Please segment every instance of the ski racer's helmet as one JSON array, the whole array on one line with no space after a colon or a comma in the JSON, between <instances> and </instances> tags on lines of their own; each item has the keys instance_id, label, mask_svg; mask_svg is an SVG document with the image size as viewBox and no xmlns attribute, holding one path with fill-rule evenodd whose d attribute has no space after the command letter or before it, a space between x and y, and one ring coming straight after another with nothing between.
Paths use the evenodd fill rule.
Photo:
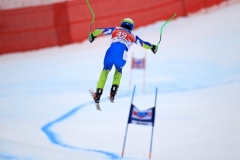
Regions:
<instances>
[{"instance_id":1,"label":"ski racer's helmet","mask_svg":"<svg viewBox=\"0 0 240 160\"><path fill-rule=\"evenodd\" d=\"M132 31L134 27L134 23L132 19L128 18L124 18L126 19L123 19L121 23L121 27L125 28L131 31Z\"/></svg>"}]
</instances>

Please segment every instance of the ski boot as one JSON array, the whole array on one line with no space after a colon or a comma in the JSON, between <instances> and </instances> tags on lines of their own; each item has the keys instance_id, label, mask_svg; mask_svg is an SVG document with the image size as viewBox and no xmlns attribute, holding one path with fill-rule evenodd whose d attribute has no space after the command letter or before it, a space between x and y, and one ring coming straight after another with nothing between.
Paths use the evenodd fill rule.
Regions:
<instances>
[{"instance_id":1,"label":"ski boot","mask_svg":"<svg viewBox=\"0 0 240 160\"><path fill-rule=\"evenodd\" d=\"M109 96L110 102L113 102L114 104L115 95L116 97L117 91L119 86L117 85L112 85L112 87L110 93L110 98Z\"/></svg>"},{"instance_id":2,"label":"ski boot","mask_svg":"<svg viewBox=\"0 0 240 160\"><path fill-rule=\"evenodd\" d=\"M101 111L101 109L99 104L101 95L102 95L103 90L99 88L98 88L95 93L94 93L93 89L89 89L89 91L95 103L96 107L96 109Z\"/></svg>"},{"instance_id":3,"label":"ski boot","mask_svg":"<svg viewBox=\"0 0 240 160\"><path fill-rule=\"evenodd\" d=\"M95 103L99 104L101 95L102 95L103 89L97 88L96 92L94 94L94 98L93 96Z\"/></svg>"}]
</instances>

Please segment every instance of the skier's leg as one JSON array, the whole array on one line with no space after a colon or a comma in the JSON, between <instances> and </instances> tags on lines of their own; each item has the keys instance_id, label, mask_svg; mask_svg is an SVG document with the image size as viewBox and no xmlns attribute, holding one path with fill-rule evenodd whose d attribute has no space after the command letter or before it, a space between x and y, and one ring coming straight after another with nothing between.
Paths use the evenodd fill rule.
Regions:
<instances>
[{"instance_id":1,"label":"skier's leg","mask_svg":"<svg viewBox=\"0 0 240 160\"><path fill-rule=\"evenodd\" d=\"M112 85L118 85L119 87L121 79L122 75L122 70L124 66L126 63L126 58L125 60L124 56L126 53L126 51L121 52L123 53L118 53L115 59L114 60L114 64L116 69L114 75Z\"/></svg>"},{"instance_id":2,"label":"skier's leg","mask_svg":"<svg viewBox=\"0 0 240 160\"><path fill-rule=\"evenodd\" d=\"M112 85L118 85L119 87L121 79L122 75L123 74L119 71L120 70L116 68L113 79Z\"/></svg>"},{"instance_id":3,"label":"skier's leg","mask_svg":"<svg viewBox=\"0 0 240 160\"><path fill-rule=\"evenodd\" d=\"M108 75L108 74L110 70L107 70L103 69L100 75L100 77L97 84L97 88L102 89L103 91Z\"/></svg>"},{"instance_id":4,"label":"skier's leg","mask_svg":"<svg viewBox=\"0 0 240 160\"><path fill-rule=\"evenodd\" d=\"M114 101L115 97L117 93L118 88L120 84L120 82L122 75L120 71L116 68L114 75L114 76L111 89L110 94L110 100L113 101Z\"/></svg>"},{"instance_id":5,"label":"skier's leg","mask_svg":"<svg viewBox=\"0 0 240 160\"><path fill-rule=\"evenodd\" d=\"M100 75L100 77L97 84L97 88L99 88L103 90L108 76L108 74L111 70L113 65L111 53L111 49L108 49L104 58L104 67Z\"/></svg>"},{"instance_id":6,"label":"skier's leg","mask_svg":"<svg viewBox=\"0 0 240 160\"><path fill-rule=\"evenodd\" d=\"M122 75L122 69L123 67L126 63L127 62L123 59L118 59L120 60L116 61L115 65L116 69L114 75L111 89L110 94L110 100L112 101L114 100L117 93L118 88L119 88Z\"/></svg>"},{"instance_id":7,"label":"skier's leg","mask_svg":"<svg viewBox=\"0 0 240 160\"><path fill-rule=\"evenodd\" d=\"M98 103L100 102L100 98L103 92L104 86L105 86L105 82L106 82L109 71L110 70L107 70L103 69L100 75L100 77L97 84L97 88L95 93L94 96L95 102Z\"/></svg>"},{"instance_id":8,"label":"skier's leg","mask_svg":"<svg viewBox=\"0 0 240 160\"><path fill-rule=\"evenodd\" d=\"M95 97L97 98L94 98L96 103L99 103L100 102L100 98L103 92L104 87L107 80L108 74L110 71L113 65L113 63L111 61L111 57L109 55L110 50L108 50L105 56L104 61L104 67L101 73L97 84L97 88L95 93Z\"/></svg>"}]
</instances>

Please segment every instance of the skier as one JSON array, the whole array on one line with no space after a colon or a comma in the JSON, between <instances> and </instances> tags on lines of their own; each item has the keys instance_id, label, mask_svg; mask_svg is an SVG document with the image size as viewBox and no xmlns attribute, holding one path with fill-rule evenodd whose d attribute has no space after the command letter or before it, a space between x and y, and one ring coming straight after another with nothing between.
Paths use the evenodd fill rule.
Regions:
<instances>
[{"instance_id":1,"label":"skier","mask_svg":"<svg viewBox=\"0 0 240 160\"><path fill-rule=\"evenodd\" d=\"M109 35L111 34L111 44L107 51L106 52L104 59L104 66L97 84L97 88L95 93L93 95L96 105L100 106L99 105L101 95L102 95L106 80L107 80L108 74L111 70L113 65L115 66L115 71L109 98L111 102L114 102L115 97L120 84L120 82L122 74L122 69L126 63L127 59L127 53L129 49L133 44L134 43L139 45L146 49L151 49L154 54L156 53L158 49L157 46L145 41L144 41L137 36L131 33L134 27L134 23L133 20L129 18L126 18L122 20L120 27L102 28L98 28L91 33L90 33L88 37L90 44L94 41L96 37L102 34Z\"/></svg>"}]
</instances>

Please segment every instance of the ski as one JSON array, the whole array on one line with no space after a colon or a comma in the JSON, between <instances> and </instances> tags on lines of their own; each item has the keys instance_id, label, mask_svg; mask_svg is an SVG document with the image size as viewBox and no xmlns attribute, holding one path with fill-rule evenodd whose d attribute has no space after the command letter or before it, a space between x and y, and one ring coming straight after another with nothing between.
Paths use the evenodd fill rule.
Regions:
<instances>
[{"instance_id":1,"label":"ski","mask_svg":"<svg viewBox=\"0 0 240 160\"><path fill-rule=\"evenodd\" d=\"M93 99L96 106L96 109L100 111L101 111L101 109L99 103L96 103L94 99L94 93L93 89L89 89L89 91Z\"/></svg>"}]
</instances>

